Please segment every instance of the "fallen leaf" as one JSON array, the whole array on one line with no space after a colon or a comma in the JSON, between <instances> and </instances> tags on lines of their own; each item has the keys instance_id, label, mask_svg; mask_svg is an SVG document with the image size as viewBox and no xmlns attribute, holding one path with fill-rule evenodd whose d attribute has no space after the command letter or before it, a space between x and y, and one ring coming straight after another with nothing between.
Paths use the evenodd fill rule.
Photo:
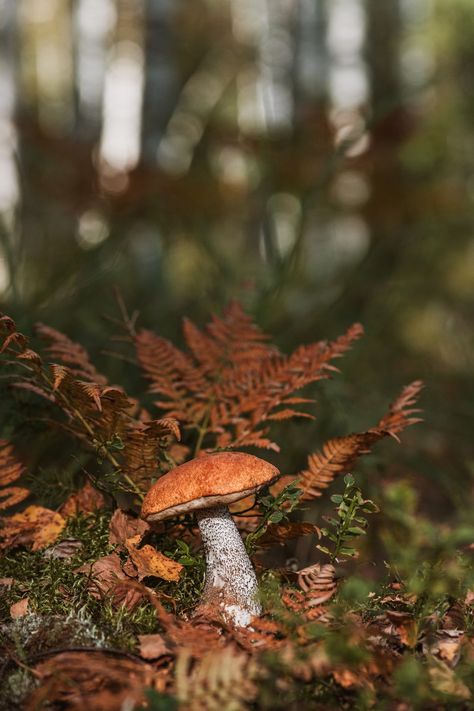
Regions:
<instances>
[{"instance_id":1,"label":"fallen leaf","mask_svg":"<svg viewBox=\"0 0 474 711\"><path fill-rule=\"evenodd\" d=\"M76 515L79 513L91 513L105 506L105 500L102 494L93 487L88 480L85 485L78 491L70 495L59 510L60 514L65 518Z\"/></svg>"},{"instance_id":2,"label":"fallen leaf","mask_svg":"<svg viewBox=\"0 0 474 711\"><path fill-rule=\"evenodd\" d=\"M83 543L81 541L74 539L64 539L61 541L46 549L43 554L44 556L49 558L64 559L70 558L77 554L83 547Z\"/></svg>"},{"instance_id":3,"label":"fallen leaf","mask_svg":"<svg viewBox=\"0 0 474 711\"><path fill-rule=\"evenodd\" d=\"M86 564L75 570L76 573L84 573L90 576L91 581L90 590L91 594L98 598L102 594L106 594L116 585L117 581L126 580L127 577L122 570L120 558L117 553L113 553L99 559L92 564Z\"/></svg>"},{"instance_id":4,"label":"fallen leaf","mask_svg":"<svg viewBox=\"0 0 474 711\"><path fill-rule=\"evenodd\" d=\"M152 666L138 658L134 659L128 655L117 652L112 653L100 650L88 651L63 652L52 655L34 667L34 674L40 684L29 696L24 707L26 711L31 711L48 706L56 708L66 708L70 711L82 711L87 708L99 711L114 711L141 707L145 700L144 688L154 688L156 672Z\"/></svg>"},{"instance_id":5,"label":"fallen leaf","mask_svg":"<svg viewBox=\"0 0 474 711\"><path fill-rule=\"evenodd\" d=\"M461 656L461 649L465 639L465 635L464 631L458 629L456 630L439 630L436 634L434 640L426 647L429 653L437 657L446 663L450 668L454 668L457 664Z\"/></svg>"},{"instance_id":6,"label":"fallen leaf","mask_svg":"<svg viewBox=\"0 0 474 711\"><path fill-rule=\"evenodd\" d=\"M144 585L136 580L130 579L123 579L125 580L120 580L110 587L109 591L114 605L118 607L123 605L127 610L131 611L144 599L150 599L150 596L154 595L154 591Z\"/></svg>"},{"instance_id":7,"label":"fallen leaf","mask_svg":"<svg viewBox=\"0 0 474 711\"><path fill-rule=\"evenodd\" d=\"M436 691L446 694L460 700L466 700L471 698L471 693L469 689L461 680L449 666L442 661L432 657L429 661L428 673L430 678L431 684Z\"/></svg>"},{"instance_id":8,"label":"fallen leaf","mask_svg":"<svg viewBox=\"0 0 474 711\"><path fill-rule=\"evenodd\" d=\"M361 685L363 683L358 672L347 669L342 669L338 670L336 669L331 672L337 684L347 689L353 687Z\"/></svg>"},{"instance_id":9,"label":"fallen leaf","mask_svg":"<svg viewBox=\"0 0 474 711\"><path fill-rule=\"evenodd\" d=\"M109 527L110 531L109 536L109 543L113 545L117 545L125 550L127 539L137 536L141 538L150 530L150 526L143 520L132 516L121 509L117 509L114 513L110 521Z\"/></svg>"},{"instance_id":10,"label":"fallen leaf","mask_svg":"<svg viewBox=\"0 0 474 711\"><path fill-rule=\"evenodd\" d=\"M414 648L416 646L418 639L418 626L416 621L408 612L388 610L386 613L386 617L392 622L395 634L399 637L401 643L410 648Z\"/></svg>"},{"instance_id":11,"label":"fallen leaf","mask_svg":"<svg viewBox=\"0 0 474 711\"><path fill-rule=\"evenodd\" d=\"M138 635L139 643L139 653L142 658L149 660L156 659L161 656L172 653L164 637L160 634Z\"/></svg>"},{"instance_id":12,"label":"fallen leaf","mask_svg":"<svg viewBox=\"0 0 474 711\"><path fill-rule=\"evenodd\" d=\"M10 614L13 620L25 616L29 611L28 607L29 605L29 598L27 597L18 601L10 606Z\"/></svg>"},{"instance_id":13,"label":"fallen leaf","mask_svg":"<svg viewBox=\"0 0 474 711\"><path fill-rule=\"evenodd\" d=\"M126 540L125 544L132 560L137 569L137 574L140 581L145 577L149 576L158 577L170 581L178 581L184 566L177 562L172 560L150 545L145 545L141 548L136 547L139 543L142 536L139 534Z\"/></svg>"},{"instance_id":14,"label":"fallen leaf","mask_svg":"<svg viewBox=\"0 0 474 711\"><path fill-rule=\"evenodd\" d=\"M0 531L0 548L4 549L21 545L30 546L33 551L40 550L55 542L65 526L65 520L59 513L40 506L29 506L25 510L4 519Z\"/></svg>"}]
</instances>

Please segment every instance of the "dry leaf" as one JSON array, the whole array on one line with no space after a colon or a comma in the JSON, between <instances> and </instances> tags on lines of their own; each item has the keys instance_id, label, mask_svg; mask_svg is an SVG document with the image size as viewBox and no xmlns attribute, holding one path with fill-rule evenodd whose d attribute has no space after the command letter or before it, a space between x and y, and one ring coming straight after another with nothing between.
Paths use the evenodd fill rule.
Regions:
<instances>
[{"instance_id":1,"label":"dry leaf","mask_svg":"<svg viewBox=\"0 0 474 711\"><path fill-rule=\"evenodd\" d=\"M10 610L10 614L12 619L16 619L24 616L24 615L28 614L29 610L29 599L30 598L26 597L22 599L11 605Z\"/></svg>"},{"instance_id":2,"label":"dry leaf","mask_svg":"<svg viewBox=\"0 0 474 711\"><path fill-rule=\"evenodd\" d=\"M471 698L471 693L469 689L461 680L449 666L442 661L432 657L429 661L428 673L430 678L431 684L436 691L446 694L460 700L466 700Z\"/></svg>"},{"instance_id":3,"label":"dry leaf","mask_svg":"<svg viewBox=\"0 0 474 711\"><path fill-rule=\"evenodd\" d=\"M138 535L128 539L125 543L128 551L133 562L137 569L137 574L140 581L145 577L149 576L158 577L170 581L178 581L183 569L183 565L169 558L149 545L144 545L141 549L136 548L142 536Z\"/></svg>"},{"instance_id":4,"label":"dry leaf","mask_svg":"<svg viewBox=\"0 0 474 711\"><path fill-rule=\"evenodd\" d=\"M448 630L440 630L435 634L435 638L428 644L424 646L424 650L444 661L450 668L454 668L459 661L461 654L461 649L465 639L465 634L463 630L457 629L450 629Z\"/></svg>"},{"instance_id":5,"label":"dry leaf","mask_svg":"<svg viewBox=\"0 0 474 711\"><path fill-rule=\"evenodd\" d=\"M109 543L113 545L119 545L124 551L127 539L137 536L141 538L150 530L150 526L143 520L132 516L121 509L117 509L114 513L110 521L109 527L110 531L109 536Z\"/></svg>"},{"instance_id":6,"label":"dry leaf","mask_svg":"<svg viewBox=\"0 0 474 711\"><path fill-rule=\"evenodd\" d=\"M140 645L139 653L142 658L149 660L156 659L161 656L172 653L164 637L160 634L148 634L146 635L139 635L138 637Z\"/></svg>"},{"instance_id":7,"label":"dry leaf","mask_svg":"<svg viewBox=\"0 0 474 711\"><path fill-rule=\"evenodd\" d=\"M89 575L91 579L91 594L99 598L101 594L106 594L116 585L117 581L127 579L127 576L122 571L120 559L117 553L113 553L99 559L92 564L86 564L75 570L76 573L85 573Z\"/></svg>"},{"instance_id":8,"label":"dry leaf","mask_svg":"<svg viewBox=\"0 0 474 711\"><path fill-rule=\"evenodd\" d=\"M138 708L144 702L144 689L148 687L153 688L156 673L152 666L142 661L118 652L112 653L100 650L63 652L49 657L34 667L34 674L41 683L30 695L25 706L25 711L35 711L47 705L56 708L63 708L72 711L83 711L87 709L105 711L116 711L120 709Z\"/></svg>"},{"instance_id":9,"label":"dry leaf","mask_svg":"<svg viewBox=\"0 0 474 711\"><path fill-rule=\"evenodd\" d=\"M177 651L184 647L189 650L190 654L195 657L199 657L216 647L221 648L226 642L224 637L222 628L197 617L190 621L179 619L169 612L155 599L150 599L155 608L156 613L159 623L166 633L166 637Z\"/></svg>"},{"instance_id":10,"label":"dry leaf","mask_svg":"<svg viewBox=\"0 0 474 711\"><path fill-rule=\"evenodd\" d=\"M29 506L23 512L15 514L4 519L0 531L0 548L7 548L20 545L31 546L33 551L40 550L55 542L65 526L65 520L60 514L49 509L39 506Z\"/></svg>"},{"instance_id":11,"label":"dry leaf","mask_svg":"<svg viewBox=\"0 0 474 711\"><path fill-rule=\"evenodd\" d=\"M118 581L110 587L109 592L115 606L123 606L131 612L144 598L149 600L155 595L154 591L136 580L130 579L125 579Z\"/></svg>"},{"instance_id":12,"label":"dry leaf","mask_svg":"<svg viewBox=\"0 0 474 711\"><path fill-rule=\"evenodd\" d=\"M67 559L73 557L83 548L83 544L81 541L74 539L63 539L62 541L46 549L43 554L46 558Z\"/></svg>"},{"instance_id":13,"label":"dry leaf","mask_svg":"<svg viewBox=\"0 0 474 711\"><path fill-rule=\"evenodd\" d=\"M387 610L386 617L392 622L394 632L399 638L402 644L412 649L416 646L418 639L418 625L411 615L412 614L402 611Z\"/></svg>"},{"instance_id":14,"label":"dry leaf","mask_svg":"<svg viewBox=\"0 0 474 711\"><path fill-rule=\"evenodd\" d=\"M79 513L91 513L105 506L105 500L102 494L98 491L87 481L85 485L78 491L70 495L59 511L64 518L77 515Z\"/></svg>"},{"instance_id":15,"label":"dry leaf","mask_svg":"<svg viewBox=\"0 0 474 711\"><path fill-rule=\"evenodd\" d=\"M363 681L360 676L360 673L349 669L336 669L332 671L332 675L337 684L338 684L344 688L348 689L348 688L360 686Z\"/></svg>"}]
</instances>

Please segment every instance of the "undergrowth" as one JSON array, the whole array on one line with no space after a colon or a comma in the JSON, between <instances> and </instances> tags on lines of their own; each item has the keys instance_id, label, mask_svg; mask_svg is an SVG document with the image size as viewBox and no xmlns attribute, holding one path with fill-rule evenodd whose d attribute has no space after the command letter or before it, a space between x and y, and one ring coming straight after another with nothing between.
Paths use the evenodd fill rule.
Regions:
<instances>
[{"instance_id":1,"label":"undergrowth","mask_svg":"<svg viewBox=\"0 0 474 711\"><path fill-rule=\"evenodd\" d=\"M369 500L359 482L357 462L383 439L395 439L420 420L417 402L422 386L418 380L403 388L379 420L365 431L333 437L308 454L304 469L285 473L272 486L233 505L232 512L258 575L263 614L247 628L233 627L214 610L197 610L205 579L205 562L195 520L188 514L151 527L138 516L146 490L169 470L205 452L261 450L276 465L285 450L285 421L314 418L313 386L338 371L334 364L363 333L358 323L337 339L305 345L288 354L280 353L236 303L202 329L184 321L184 350L143 328L123 310L123 338L149 383L149 394L141 401L97 371L85 350L62 334L40 324L36 333L47 345L34 350L9 316L0 317L2 354L0 362L9 383L8 398L18 405L0 440L0 508L7 512L0 523L0 642L2 649L0 707L15 709L149 709L228 710L263 709L471 709L474 680L474 574L472 559L474 535L468 495L454 522L433 522L420 512L420 495L406 479L387 473L371 483ZM323 499L324 514L314 504Z\"/></svg>"}]
</instances>

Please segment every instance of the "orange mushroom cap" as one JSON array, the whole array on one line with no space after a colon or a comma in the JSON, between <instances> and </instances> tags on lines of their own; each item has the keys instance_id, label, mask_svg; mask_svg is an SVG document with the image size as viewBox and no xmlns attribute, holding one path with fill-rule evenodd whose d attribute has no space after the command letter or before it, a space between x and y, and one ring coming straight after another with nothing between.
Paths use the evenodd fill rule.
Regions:
<instances>
[{"instance_id":1,"label":"orange mushroom cap","mask_svg":"<svg viewBox=\"0 0 474 711\"><path fill-rule=\"evenodd\" d=\"M141 517L149 522L159 521L174 516L205 508L231 503L258 491L262 486L269 485L279 477L279 471L275 466L260 458L249 454L238 452L222 452L213 454L202 455L175 468L160 478L147 493L142 504Z\"/></svg>"}]
</instances>

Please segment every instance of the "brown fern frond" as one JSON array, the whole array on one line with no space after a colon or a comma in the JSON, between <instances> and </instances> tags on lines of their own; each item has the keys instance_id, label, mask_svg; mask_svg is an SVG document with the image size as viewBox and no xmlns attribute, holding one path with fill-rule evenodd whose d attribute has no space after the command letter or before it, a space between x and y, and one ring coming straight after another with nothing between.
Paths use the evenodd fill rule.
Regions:
<instances>
[{"instance_id":1,"label":"brown fern frond","mask_svg":"<svg viewBox=\"0 0 474 711\"><path fill-rule=\"evenodd\" d=\"M418 408L413 407L416 403L419 395L424 385L421 380L415 380L404 388L394 402L390 404L387 414L382 417L377 426L378 430L385 431L398 440L397 434L407 427L422 421L421 417L413 416L422 411Z\"/></svg>"},{"instance_id":2,"label":"brown fern frond","mask_svg":"<svg viewBox=\"0 0 474 711\"><path fill-rule=\"evenodd\" d=\"M25 361L25 366L28 367L28 361L32 367L37 369L41 364L42 360L38 353L32 350L28 347L29 339L21 333L17 331L15 321L5 314L0 314L0 354L4 353L8 353L12 355L16 358Z\"/></svg>"},{"instance_id":3,"label":"brown fern frond","mask_svg":"<svg viewBox=\"0 0 474 711\"><path fill-rule=\"evenodd\" d=\"M0 511L8 508L24 500L30 494L29 490L23 487L13 486L8 485L16 481L25 473L25 468L23 464L19 462L14 452L13 447L8 441L0 439Z\"/></svg>"},{"instance_id":4,"label":"brown fern frond","mask_svg":"<svg viewBox=\"0 0 474 711\"><path fill-rule=\"evenodd\" d=\"M189 319L184 322L184 337L190 353L185 353L166 340L146 331L139 332L135 338L138 360L151 383L150 392L161 395L155 405L177 419L185 426L195 429L207 450L224 448L257 447L279 450L276 444L268 435L270 422L297 417L312 418L311 414L291 407L312 401L293 394L309 384L329 376L334 367L330 361L341 356L362 333L362 327L356 323L347 333L331 343L323 341L301 347L287 357L266 342L267 338L235 302L220 317L214 316L211 322L201 331Z\"/></svg>"},{"instance_id":5,"label":"brown fern frond","mask_svg":"<svg viewBox=\"0 0 474 711\"><path fill-rule=\"evenodd\" d=\"M319 594L314 595L311 591L305 592L296 589L292 587L284 587L281 596L282 601L289 611L300 617L302 622L306 622L313 621L323 616L327 611L322 602L318 602Z\"/></svg>"},{"instance_id":6,"label":"brown fern frond","mask_svg":"<svg viewBox=\"0 0 474 711\"><path fill-rule=\"evenodd\" d=\"M137 333L135 340L138 361L147 377L151 381L150 392L154 394L158 394L164 398L155 403L159 407L167 412L169 416L184 422L188 422L199 417L204 406L201 403L204 396L199 394L207 391L207 384L205 379L194 366L190 358L166 339L160 337L147 330L142 330Z\"/></svg>"},{"instance_id":7,"label":"brown fern frond","mask_svg":"<svg viewBox=\"0 0 474 711\"><path fill-rule=\"evenodd\" d=\"M13 447L7 440L0 440L0 486L5 486L20 478L25 471L25 467L17 459L14 453Z\"/></svg>"},{"instance_id":8,"label":"brown fern frond","mask_svg":"<svg viewBox=\"0 0 474 711\"><path fill-rule=\"evenodd\" d=\"M407 427L421 421L418 417L412 416L420 411L413 407L423 386L422 381L415 381L403 389L400 395L389 407L387 414L382 417L377 426L362 433L355 433L331 439L324 444L321 451L309 455L307 467L295 478L299 479L298 486L304 491L300 500L309 500L319 497L338 474L347 473L353 466L355 462L360 456L370 453L372 445L387 436L393 436L398 440L397 434ZM285 476L280 479L272 489L275 494L289 483L289 477Z\"/></svg>"},{"instance_id":9,"label":"brown fern frond","mask_svg":"<svg viewBox=\"0 0 474 711\"><path fill-rule=\"evenodd\" d=\"M122 438L123 443L122 464L124 470L137 485L143 484L148 485L151 480L157 476L160 466L158 455L163 443L163 438L172 436L179 440L180 434L178 422L170 417L146 422L130 422Z\"/></svg>"},{"instance_id":10,"label":"brown fern frond","mask_svg":"<svg viewBox=\"0 0 474 711\"><path fill-rule=\"evenodd\" d=\"M91 362L87 351L80 345L74 342L62 333L46 325L40 323L36 325L36 332L41 338L49 343L46 350L51 359L55 362L68 367L73 375L77 378L102 384L106 384L107 380L102 374L98 372Z\"/></svg>"},{"instance_id":11,"label":"brown fern frond","mask_svg":"<svg viewBox=\"0 0 474 711\"><path fill-rule=\"evenodd\" d=\"M310 607L324 603L335 594L337 586L335 579L335 569L333 565L316 563L298 571L297 572L297 579L299 587L306 593L311 592Z\"/></svg>"},{"instance_id":12,"label":"brown fern frond","mask_svg":"<svg viewBox=\"0 0 474 711\"><path fill-rule=\"evenodd\" d=\"M257 691L255 680L259 672L259 668L255 659L229 644L221 650L211 650L196 662L188 650L184 649L178 655L176 663L176 690L182 711L213 711L217 709L231 709L235 711L245 711L256 697Z\"/></svg>"},{"instance_id":13,"label":"brown fern frond","mask_svg":"<svg viewBox=\"0 0 474 711\"><path fill-rule=\"evenodd\" d=\"M333 438L324 444L321 452L312 453L308 458L307 468L300 473L298 486L303 490L301 500L309 500L320 496L338 474L349 471L359 456L370 452L370 445L385 435L374 431Z\"/></svg>"}]
</instances>

